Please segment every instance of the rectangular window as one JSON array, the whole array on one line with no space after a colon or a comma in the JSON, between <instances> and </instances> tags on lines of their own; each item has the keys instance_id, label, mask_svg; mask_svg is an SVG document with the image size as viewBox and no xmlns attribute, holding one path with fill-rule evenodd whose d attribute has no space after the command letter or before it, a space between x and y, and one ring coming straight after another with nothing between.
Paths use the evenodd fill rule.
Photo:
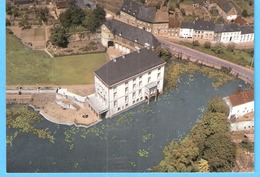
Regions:
<instances>
[{"instance_id":1,"label":"rectangular window","mask_svg":"<svg viewBox=\"0 0 260 177\"><path fill-rule=\"evenodd\" d=\"M137 89L136 88L136 84L133 84L133 90Z\"/></svg>"},{"instance_id":2,"label":"rectangular window","mask_svg":"<svg viewBox=\"0 0 260 177\"><path fill-rule=\"evenodd\" d=\"M158 79L160 77L160 73L158 73L157 76Z\"/></svg>"},{"instance_id":3,"label":"rectangular window","mask_svg":"<svg viewBox=\"0 0 260 177\"><path fill-rule=\"evenodd\" d=\"M142 76L139 76L139 80L142 79Z\"/></svg>"},{"instance_id":4,"label":"rectangular window","mask_svg":"<svg viewBox=\"0 0 260 177\"><path fill-rule=\"evenodd\" d=\"M148 83L150 83L151 79L151 77L148 78Z\"/></svg>"},{"instance_id":5,"label":"rectangular window","mask_svg":"<svg viewBox=\"0 0 260 177\"><path fill-rule=\"evenodd\" d=\"M114 107L117 107L117 101L114 101Z\"/></svg>"},{"instance_id":6,"label":"rectangular window","mask_svg":"<svg viewBox=\"0 0 260 177\"><path fill-rule=\"evenodd\" d=\"M136 80L136 78L134 78L133 81L134 83Z\"/></svg>"},{"instance_id":7,"label":"rectangular window","mask_svg":"<svg viewBox=\"0 0 260 177\"><path fill-rule=\"evenodd\" d=\"M151 75L151 72L148 72L148 75Z\"/></svg>"},{"instance_id":8,"label":"rectangular window","mask_svg":"<svg viewBox=\"0 0 260 177\"><path fill-rule=\"evenodd\" d=\"M118 111L120 111L120 107L118 107Z\"/></svg>"},{"instance_id":9,"label":"rectangular window","mask_svg":"<svg viewBox=\"0 0 260 177\"><path fill-rule=\"evenodd\" d=\"M158 71L160 71L161 67L160 68L159 66Z\"/></svg>"},{"instance_id":10,"label":"rectangular window","mask_svg":"<svg viewBox=\"0 0 260 177\"><path fill-rule=\"evenodd\" d=\"M126 104L125 107L128 107L128 104Z\"/></svg>"},{"instance_id":11,"label":"rectangular window","mask_svg":"<svg viewBox=\"0 0 260 177\"><path fill-rule=\"evenodd\" d=\"M125 93L128 93L128 87L125 88Z\"/></svg>"},{"instance_id":12,"label":"rectangular window","mask_svg":"<svg viewBox=\"0 0 260 177\"><path fill-rule=\"evenodd\" d=\"M114 99L117 98L117 92L114 92Z\"/></svg>"},{"instance_id":13,"label":"rectangular window","mask_svg":"<svg viewBox=\"0 0 260 177\"><path fill-rule=\"evenodd\" d=\"M133 99L135 99L136 95L136 93L134 91L132 95Z\"/></svg>"},{"instance_id":14,"label":"rectangular window","mask_svg":"<svg viewBox=\"0 0 260 177\"><path fill-rule=\"evenodd\" d=\"M129 99L128 100L128 96L125 96L125 102L127 103Z\"/></svg>"},{"instance_id":15,"label":"rectangular window","mask_svg":"<svg viewBox=\"0 0 260 177\"><path fill-rule=\"evenodd\" d=\"M139 87L142 87L142 81L139 81Z\"/></svg>"},{"instance_id":16,"label":"rectangular window","mask_svg":"<svg viewBox=\"0 0 260 177\"><path fill-rule=\"evenodd\" d=\"M143 95L142 94L142 90L140 88L139 92L139 96Z\"/></svg>"}]
</instances>

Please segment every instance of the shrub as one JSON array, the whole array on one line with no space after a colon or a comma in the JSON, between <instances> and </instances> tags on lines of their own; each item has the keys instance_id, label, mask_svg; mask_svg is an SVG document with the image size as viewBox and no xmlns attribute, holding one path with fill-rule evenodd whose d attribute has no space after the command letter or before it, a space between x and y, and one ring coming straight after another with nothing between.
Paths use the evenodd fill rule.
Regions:
<instances>
[{"instance_id":1,"label":"shrub","mask_svg":"<svg viewBox=\"0 0 260 177\"><path fill-rule=\"evenodd\" d=\"M209 49L211 48L211 43L209 42L205 42L204 44L204 48Z\"/></svg>"}]
</instances>

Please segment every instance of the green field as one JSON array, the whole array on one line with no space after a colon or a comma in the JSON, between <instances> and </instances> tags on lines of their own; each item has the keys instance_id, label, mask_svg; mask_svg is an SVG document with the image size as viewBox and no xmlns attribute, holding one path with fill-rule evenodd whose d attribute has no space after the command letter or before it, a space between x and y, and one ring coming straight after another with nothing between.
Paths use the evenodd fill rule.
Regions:
<instances>
[{"instance_id":1,"label":"green field","mask_svg":"<svg viewBox=\"0 0 260 177\"><path fill-rule=\"evenodd\" d=\"M45 84L64 85L89 84L93 83L93 72L105 63L107 62L107 53L71 56L51 58L45 53L40 51L33 51L26 48L18 39L11 35L7 33L6 40L6 81L7 85L28 85Z\"/></svg>"}]
</instances>

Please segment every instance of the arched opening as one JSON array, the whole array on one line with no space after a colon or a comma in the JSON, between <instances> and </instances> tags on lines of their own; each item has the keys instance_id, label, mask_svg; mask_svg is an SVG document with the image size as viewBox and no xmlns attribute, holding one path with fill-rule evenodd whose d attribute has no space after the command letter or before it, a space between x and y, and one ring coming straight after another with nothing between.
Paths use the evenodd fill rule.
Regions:
<instances>
[{"instance_id":1,"label":"arched opening","mask_svg":"<svg viewBox=\"0 0 260 177\"><path fill-rule=\"evenodd\" d=\"M114 42L112 41L108 41L108 47L113 46L114 46Z\"/></svg>"}]
</instances>

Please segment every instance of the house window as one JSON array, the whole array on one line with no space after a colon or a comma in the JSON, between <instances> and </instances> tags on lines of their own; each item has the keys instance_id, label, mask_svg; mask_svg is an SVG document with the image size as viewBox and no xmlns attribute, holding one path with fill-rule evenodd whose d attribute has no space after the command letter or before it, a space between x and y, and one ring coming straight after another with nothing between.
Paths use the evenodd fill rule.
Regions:
<instances>
[{"instance_id":1,"label":"house window","mask_svg":"<svg viewBox=\"0 0 260 177\"><path fill-rule=\"evenodd\" d=\"M128 86L128 82L125 82L125 86Z\"/></svg>"},{"instance_id":2,"label":"house window","mask_svg":"<svg viewBox=\"0 0 260 177\"><path fill-rule=\"evenodd\" d=\"M126 104L125 107L128 107L128 104Z\"/></svg>"},{"instance_id":3,"label":"house window","mask_svg":"<svg viewBox=\"0 0 260 177\"><path fill-rule=\"evenodd\" d=\"M128 87L125 88L125 93L128 93Z\"/></svg>"},{"instance_id":4,"label":"house window","mask_svg":"<svg viewBox=\"0 0 260 177\"><path fill-rule=\"evenodd\" d=\"M157 84L158 88L160 84L160 81L158 81Z\"/></svg>"},{"instance_id":5,"label":"house window","mask_svg":"<svg viewBox=\"0 0 260 177\"><path fill-rule=\"evenodd\" d=\"M117 98L117 92L114 92L114 99Z\"/></svg>"},{"instance_id":6,"label":"house window","mask_svg":"<svg viewBox=\"0 0 260 177\"><path fill-rule=\"evenodd\" d=\"M142 98L144 97L140 97L140 100L144 99Z\"/></svg>"},{"instance_id":7,"label":"house window","mask_svg":"<svg viewBox=\"0 0 260 177\"><path fill-rule=\"evenodd\" d=\"M137 99L137 103L139 100L140 99Z\"/></svg>"},{"instance_id":8,"label":"house window","mask_svg":"<svg viewBox=\"0 0 260 177\"><path fill-rule=\"evenodd\" d=\"M143 95L142 94L142 90L140 88L139 92L139 96Z\"/></svg>"},{"instance_id":9,"label":"house window","mask_svg":"<svg viewBox=\"0 0 260 177\"><path fill-rule=\"evenodd\" d=\"M148 75L151 75L151 72L148 72Z\"/></svg>"},{"instance_id":10,"label":"house window","mask_svg":"<svg viewBox=\"0 0 260 177\"><path fill-rule=\"evenodd\" d=\"M158 73L157 76L158 79L160 77L160 73Z\"/></svg>"},{"instance_id":11,"label":"house window","mask_svg":"<svg viewBox=\"0 0 260 177\"><path fill-rule=\"evenodd\" d=\"M160 71L161 67L160 68L159 66L158 71Z\"/></svg>"},{"instance_id":12,"label":"house window","mask_svg":"<svg viewBox=\"0 0 260 177\"><path fill-rule=\"evenodd\" d=\"M128 96L125 96L125 102L127 103L129 99L128 100Z\"/></svg>"},{"instance_id":13,"label":"house window","mask_svg":"<svg viewBox=\"0 0 260 177\"><path fill-rule=\"evenodd\" d=\"M118 107L118 111L120 111L120 107Z\"/></svg>"},{"instance_id":14,"label":"house window","mask_svg":"<svg viewBox=\"0 0 260 177\"><path fill-rule=\"evenodd\" d=\"M113 90L115 93L117 91L117 87L114 87Z\"/></svg>"},{"instance_id":15,"label":"house window","mask_svg":"<svg viewBox=\"0 0 260 177\"><path fill-rule=\"evenodd\" d=\"M133 81L134 83L136 80L136 78L134 78Z\"/></svg>"},{"instance_id":16,"label":"house window","mask_svg":"<svg viewBox=\"0 0 260 177\"><path fill-rule=\"evenodd\" d=\"M133 92L132 96L133 98L134 100L136 96L136 92Z\"/></svg>"},{"instance_id":17,"label":"house window","mask_svg":"<svg viewBox=\"0 0 260 177\"><path fill-rule=\"evenodd\" d=\"M132 103L133 105L135 103L135 99Z\"/></svg>"},{"instance_id":18,"label":"house window","mask_svg":"<svg viewBox=\"0 0 260 177\"><path fill-rule=\"evenodd\" d=\"M148 78L148 83L150 83L151 79L151 77Z\"/></svg>"},{"instance_id":19,"label":"house window","mask_svg":"<svg viewBox=\"0 0 260 177\"><path fill-rule=\"evenodd\" d=\"M139 75L139 80L142 79L142 74L140 77Z\"/></svg>"},{"instance_id":20,"label":"house window","mask_svg":"<svg viewBox=\"0 0 260 177\"><path fill-rule=\"evenodd\" d=\"M114 101L114 107L117 107L117 101Z\"/></svg>"},{"instance_id":21,"label":"house window","mask_svg":"<svg viewBox=\"0 0 260 177\"><path fill-rule=\"evenodd\" d=\"M142 87L142 81L139 81L139 87Z\"/></svg>"},{"instance_id":22,"label":"house window","mask_svg":"<svg viewBox=\"0 0 260 177\"><path fill-rule=\"evenodd\" d=\"M136 88L136 84L133 84L133 90L137 89Z\"/></svg>"}]
</instances>

